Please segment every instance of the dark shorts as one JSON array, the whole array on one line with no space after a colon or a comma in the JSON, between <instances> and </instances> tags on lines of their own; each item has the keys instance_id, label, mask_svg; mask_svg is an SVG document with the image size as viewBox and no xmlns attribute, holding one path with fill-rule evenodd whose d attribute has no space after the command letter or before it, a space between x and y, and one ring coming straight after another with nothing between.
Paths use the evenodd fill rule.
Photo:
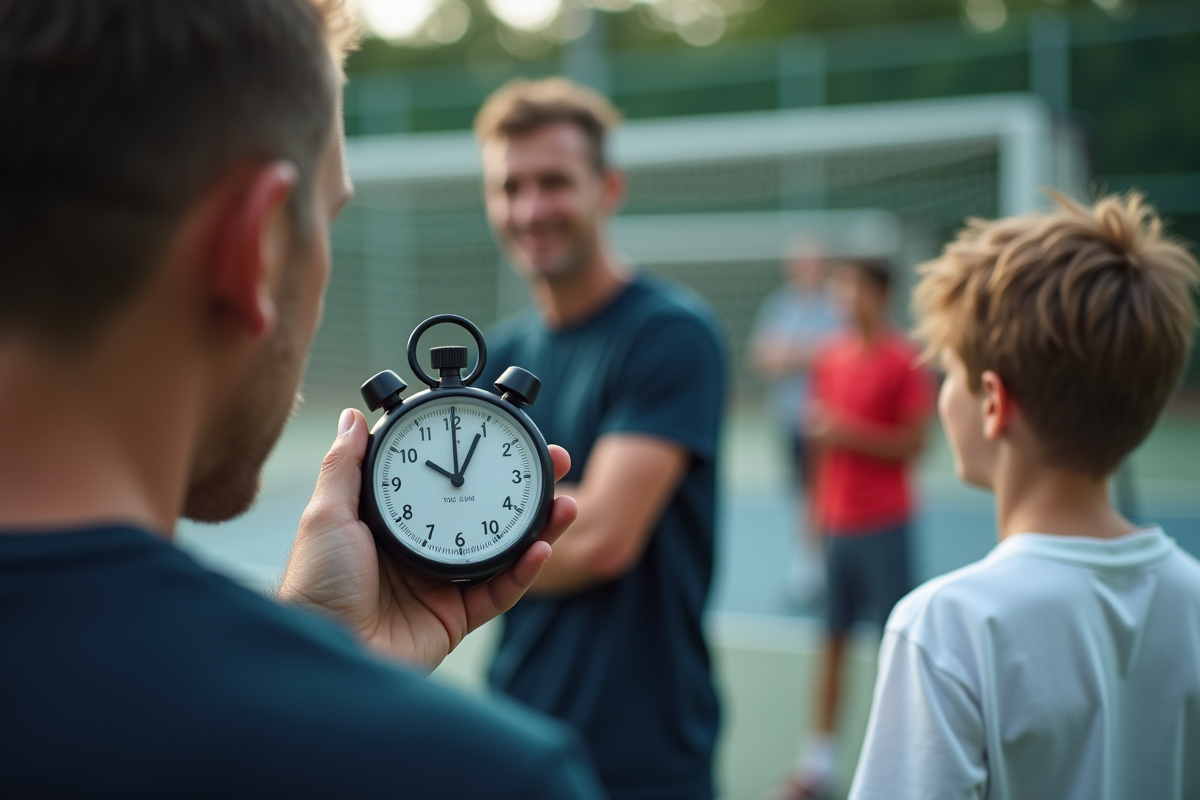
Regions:
<instances>
[{"instance_id":1,"label":"dark shorts","mask_svg":"<svg viewBox=\"0 0 1200 800\"><path fill-rule=\"evenodd\" d=\"M895 604L913 588L910 563L908 523L902 523L876 532L847 536L825 535L827 618L828 633L835 635L844 634L855 621L871 621L883 626Z\"/></svg>"}]
</instances>

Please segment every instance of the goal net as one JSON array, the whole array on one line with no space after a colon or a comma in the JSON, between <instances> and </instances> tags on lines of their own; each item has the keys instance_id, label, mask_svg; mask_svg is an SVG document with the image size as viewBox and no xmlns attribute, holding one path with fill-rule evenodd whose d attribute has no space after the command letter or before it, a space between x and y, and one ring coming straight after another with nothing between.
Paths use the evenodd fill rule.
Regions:
<instances>
[{"instance_id":1,"label":"goal net","mask_svg":"<svg viewBox=\"0 0 1200 800\"><path fill-rule=\"evenodd\" d=\"M966 216L994 217L1045 207L1044 186L1079 196L1087 185L1080 146L1054 125L1041 105L1029 95L1007 95L729 115L631 121L614 137L613 156L629 177L629 197L612 230L617 244L639 269L683 283L710 300L724 322L734 358L734 391L740 399L754 398L759 390L744 357L756 312L764 297L782 283L780 260L790 241L817 238L832 256L881 256L894 260L898 319L902 317L914 265L933 254ZM316 403L356 404L358 385L378 369L393 368L412 384L404 354L407 335L421 319L436 313L459 313L484 326L526 305L527 293L497 250L483 214L476 146L469 132L360 137L348 142L349 167L358 192L333 232L334 268L322 326L309 367L305 393ZM469 343L447 328L440 336L443 343Z\"/></svg>"}]
</instances>

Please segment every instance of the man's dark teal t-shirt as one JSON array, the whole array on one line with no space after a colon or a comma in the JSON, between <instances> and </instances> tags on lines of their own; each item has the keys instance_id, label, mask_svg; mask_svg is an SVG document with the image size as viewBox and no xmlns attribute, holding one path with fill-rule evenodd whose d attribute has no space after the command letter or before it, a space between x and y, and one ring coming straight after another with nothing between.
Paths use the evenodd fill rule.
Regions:
<instances>
[{"instance_id":1,"label":"man's dark teal t-shirt","mask_svg":"<svg viewBox=\"0 0 1200 800\"><path fill-rule=\"evenodd\" d=\"M550 598L526 596L505 618L504 632L490 674L491 685L534 708L572 724L589 744L602 782L612 798L700 798L712 795L711 762L719 714L700 622L712 574L716 479L715 460L725 387L724 353L718 328L707 305L688 291L645 278L637 278L589 320L566 329L550 330L532 310L502 324L488 336L488 370L480 384L488 387L507 366L520 366L536 374L544 385L530 415L548 441L566 447L573 459L567 481L580 481L596 440L611 433L645 435L678 444L690 454L686 474L651 535L641 560L622 577L578 594Z\"/></svg>"},{"instance_id":2,"label":"man's dark teal t-shirt","mask_svg":"<svg viewBox=\"0 0 1200 800\"><path fill-rule=\"evenodd\" d=\"M599 798L599 790L573 735L510 704L474 700L369 656L338 626L267 600L202 567L166 541L139 530L115 527L28 535L0 531L0 797L6 798L465 798Z\"/></svg>"}]
</instances>

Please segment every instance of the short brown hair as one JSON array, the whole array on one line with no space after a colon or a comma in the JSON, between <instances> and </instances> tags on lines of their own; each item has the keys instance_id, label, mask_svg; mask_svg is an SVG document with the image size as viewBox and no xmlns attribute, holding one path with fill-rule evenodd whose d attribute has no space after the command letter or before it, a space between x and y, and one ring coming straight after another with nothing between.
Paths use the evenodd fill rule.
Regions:
<instances>
[{"instance_id":1,"label":"short brown hair","mask_svg":"<svg viewBox=\"0 0 1200 800\"><path fill-rule=\"evenodd\" d=\"M555 123L567 122L580 128L587 136L593 164L598 172L603 171L608 165L605 146L607 134L620 122L621 116L609 100L596 92L562 77L554 77L536 81L517 79L506 84L489 97L476 116L474 128L478 141L483 142L526 134Z\"/></svg>"},{"instance_id":2,"label":"short brown hair","mask_svg":"<svg viewBox=\"0 0 1200 800\"><path fill-rule=\"evenodd\" d=\"M884 295L889 294L891 287L891 267L887 259L879 258L859 258L855 259L843 259L836 262L838 268L850 270L857 276Z\"/></svg>"},{"instance_id":3,"label":"short brown hair","mask_svg":"<svg viewBox=\"0 0 1200 800\"><path fill-rule=\"evenodd\" d=\"M88 339L137 293L190 205L215 178L235 162L289 159L299 167L300 183L291 209L302 231L319 155L332 137L338 76L329 55L353 44L357 27L343 0L0 0L0 305L0 338L17 332L40 341L72 346Z\"/></svg>"},{"instance_id":4,"label":"short brown hair","mask_svg":"<svg viewBox=\"0 0 1200 800\"><path fill-rule=\"evenodd\" d=\"M947 348L965 363L971 390L979 392L982 372L992 369L1004 380L1043 447L1048 463L1097 477L1109 474L1146 437L1178 381L1185 366L1197 317L1191 293L1200 282L1200 267L1182 244L1167 237L1157 213L1136 192L1125 197L1107 196L1088 208L1056 194L1057 210L992 221L972 219L940 257L919 267L922 277L913 297L919 335L928 344L927 357Z\"/></svg>"}]
</instances>

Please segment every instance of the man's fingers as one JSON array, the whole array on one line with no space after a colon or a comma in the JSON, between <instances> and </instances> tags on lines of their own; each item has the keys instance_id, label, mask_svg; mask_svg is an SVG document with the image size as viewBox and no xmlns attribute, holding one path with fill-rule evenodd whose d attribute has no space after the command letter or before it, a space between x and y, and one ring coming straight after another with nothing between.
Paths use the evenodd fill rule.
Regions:
<instances>
[{"instance_id":1,"label":"man's fingers","mask_svg":"<svg viewBox=\"0 0 1200 800\"><path fill-rule=\"evenodd\" d=\"M551 554L551 546L544 541L536 541L513 566L486 583L469 589L464 595L464 604L467 616L468 633L474 630L512 607L532 585Z\"/></svg>"},{"instance_id":2,"label":"man's fingers","mask_svg":"<svg viewBox=\"0 0 1200 800\"><path fill-rule=\"evenodd\" d=\"M551 544L557 540L575 520L578 514L578 507L574 498L567 496L561 496L554 500L551 508L551 512L546 526L540 537L541 541Z\"/></svg>"},{"instance_id":3,"label":"man's fingers","mask_svg":"<svg viewBox=\"0 0 1200 800\"><path fill-rule=\"evenodd\" d=\"M361 486L361 470L368 439L367 423L362 413L354 409L346 409L339 418L338 435L322 463L321 470L309 509L310 512L319 509L348 509L357 510Z\"/></svg>"},{"instance_id":4,"label":"man's fingers","mask_svg":"<svg viewBox=\"0 0 1200 800\"><path fill-rule=\"evenodd\" d=\"M570 468L571 464L571 458L567 451L563 448L553 444L548 446L554 468L555 482L559 481L566 475Z\"/></svg>"},{"instance_id":5,"label":"man's fingers","mask_svg":"<svg viewBox=\"0 0 1200 800\"><path fill-rule=\"evenodd\" d=\"M514 565L486 583L469 589L464 595L464 603L467 614L468 632L472 631L488 621L511 608L532 585L552 552L550 546L574 521L579 510L573 498L560 497L554 499L549 520L539 541L534 542Z\"/></svg>"}]
</instances>

